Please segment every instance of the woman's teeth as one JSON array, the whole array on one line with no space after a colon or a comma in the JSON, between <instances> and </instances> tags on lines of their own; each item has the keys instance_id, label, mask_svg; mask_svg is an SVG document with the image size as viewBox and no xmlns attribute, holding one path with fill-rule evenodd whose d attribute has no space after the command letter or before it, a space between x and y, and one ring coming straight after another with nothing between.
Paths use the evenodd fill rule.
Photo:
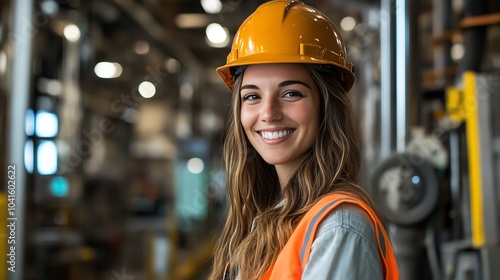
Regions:
<instances>
[{"instance_id":1,"label":"woman's teeth","mask_svg":"<svg viewBox=\"0 0 500 280\"><path fill-rule=\"evenodd\" d=\"M262 131L261 134L264 139L272 140L281 138L288 135L294 131L292 130L284 130L282 131L276 131L272 132Z\"/></svg>"}]
</instances>

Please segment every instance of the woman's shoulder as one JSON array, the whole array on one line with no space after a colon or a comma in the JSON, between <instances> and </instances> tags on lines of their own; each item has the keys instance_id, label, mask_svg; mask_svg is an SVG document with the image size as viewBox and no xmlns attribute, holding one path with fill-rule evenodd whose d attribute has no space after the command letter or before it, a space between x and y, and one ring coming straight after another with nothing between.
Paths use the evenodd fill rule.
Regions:
<instances>
[{"instance_id":1,"label":"woman's shoulder","mask_svg":"<svg viewBox=\"0 0 500 280\"><path fill-rule=\"evenodd\" d=\"M325 276L329 279L345 279L348 274L350 279L383 279L383 271L375 234L370 216L361 207L351 203L342 203L329 212L320 223L312 244L309 259L304 271L302 279L326 279Z\"/></svg>"},{"instance_id":2,"label":"woman's shoulder","mask_svg":"<svg viewBox=\"0 0 500 280\"><path fill-rule=\"evenodd\" d=\"M367 212L359 206L351 203L342 203L333 209L323 218L318 227L316 234L316 238L324 234L335 231L354 234L364 239L376 247L377 245L376 236L373 222Z\"/></svg>"}]
</instances>

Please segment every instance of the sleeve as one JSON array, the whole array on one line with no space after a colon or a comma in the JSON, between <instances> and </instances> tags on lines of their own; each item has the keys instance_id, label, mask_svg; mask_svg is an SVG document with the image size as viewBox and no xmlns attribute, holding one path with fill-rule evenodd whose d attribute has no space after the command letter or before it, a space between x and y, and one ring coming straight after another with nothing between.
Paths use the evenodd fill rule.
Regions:
<instances>
[{"instance_id":1,"label":"sleeve","mask_svg":"<svg viewBox=\"0 0 500 280\"><path fill-rule=\"evenodd\" d=\"M320 224L316 235L312 245L309 260L305 267L302 277L303 280L351 279L354 280L360 279L367 280L383 279L382 265L379 254L376 238L371 219L362 209L357 206L350 204L342 204L329 213Z\"/></svg>"}]
</instances>

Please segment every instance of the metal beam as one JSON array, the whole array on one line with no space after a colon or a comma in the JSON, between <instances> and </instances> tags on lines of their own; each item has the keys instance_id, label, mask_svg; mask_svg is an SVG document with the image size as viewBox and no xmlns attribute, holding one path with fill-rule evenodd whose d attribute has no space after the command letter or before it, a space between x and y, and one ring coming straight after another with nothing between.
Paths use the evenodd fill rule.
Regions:
<instances>
[{"instance_id":1,"label":"metal beam","mask_svg":"<svg viewBox=\"0 0 500 280\"><path fill-rule=\"evenodd\" d=\"M8 165L15 165L15 213L13 222L15 222L15 273L9 273L9 280L19 280L23 279L24 262L24 255L25 201L26 193L25 188L26 174L24 166L24 145L26 141L26 137L24 129L25 125L25 113L28 107L31 88L31 73L32 45L33 37L37 34L32 21L33 17L33 0L18 0L12 1L13 5L12 37L10 36L13 51L11 88L10 101L9 99L10 107L8 122Z\"/></svg>"},{"instance_id":2,"label":"metal beam","mask_svg":"<svg viewBox=\"0 0 500 280\"><path fill-rule=\"evenodd\" d=\"M386 158L393 152L394 132L393 134L394 120L394 113L395 77L395 54L394 50L395 40L395 16L392 8L395 6L395 0L381 0L381 28L380 32L381 56L381 80L380 109L381 114L380 125L381 132L380 133L380 158Z\"/></svg>"}]
</instances>

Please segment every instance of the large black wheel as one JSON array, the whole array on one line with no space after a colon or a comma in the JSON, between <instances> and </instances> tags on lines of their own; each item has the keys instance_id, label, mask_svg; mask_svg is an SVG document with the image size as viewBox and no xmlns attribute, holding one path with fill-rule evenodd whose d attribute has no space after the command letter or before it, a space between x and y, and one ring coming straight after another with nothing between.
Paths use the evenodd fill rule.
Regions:
<instances>
[{"instance_id":1,"label":"large black wheel","mask_svg":"<svg viewBox=\"0 0 500 280\"><path fill-rule=\"evenodd\" d=\"M370 182L369 190L377 206L381 210L383 215L392 223L400 225L414 225L426 219L436 206L438 200L439 192L436 175L432 166L423 158L415 154L402 153L391 156L382 162L377 166L372 174Z\"/></svg>"}]
</instances>

